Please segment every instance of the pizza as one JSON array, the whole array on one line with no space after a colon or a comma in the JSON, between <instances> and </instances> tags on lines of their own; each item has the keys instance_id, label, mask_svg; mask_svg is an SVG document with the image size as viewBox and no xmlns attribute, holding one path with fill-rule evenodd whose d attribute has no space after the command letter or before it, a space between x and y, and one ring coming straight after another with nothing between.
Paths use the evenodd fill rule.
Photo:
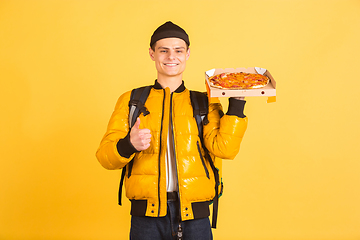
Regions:
<instances>
[{"instance_id":1,"label":"pizza","mask_svg":"<svg viewBox=\"0 0 360 240\"><path fill-rule=\"evenodd\" d=\"M269 82L269 78L266 76L260 74L252 73L236 72L238 73L224 73L218 74L208 78L210 85L211 86L216 88L225 89L253 89L265 87Z\"/></svg>"}]
</instances>

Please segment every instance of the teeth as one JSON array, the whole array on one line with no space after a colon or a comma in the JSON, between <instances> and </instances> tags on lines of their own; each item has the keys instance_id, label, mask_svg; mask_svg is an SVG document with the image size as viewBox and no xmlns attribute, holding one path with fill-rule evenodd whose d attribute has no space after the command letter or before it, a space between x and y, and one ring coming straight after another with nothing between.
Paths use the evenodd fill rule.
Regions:
<instances>
[{"instance_id":1,"label":"teeth","mask_svg":"<svg viewBox=\"0 0 360 240\"><path fill-rule=\"evenodd\" d=\"M176 66L178 64L165 64L163 65L172 66Z\"/></svg>"}]
</instances>

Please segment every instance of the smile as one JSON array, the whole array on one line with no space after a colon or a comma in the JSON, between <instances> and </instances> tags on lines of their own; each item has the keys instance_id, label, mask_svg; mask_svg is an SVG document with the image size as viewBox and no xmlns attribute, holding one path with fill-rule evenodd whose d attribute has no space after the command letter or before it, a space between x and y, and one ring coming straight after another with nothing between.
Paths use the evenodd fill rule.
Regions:
<instances>
[{"instance_id":1,"label":"smile","mask_svg":"<svg viewBox=\"0 0 360 240\"><path fill-rule=\"evenodd\" d=\"M171 63L167 63L169 64L165 64L163 65L170 66L177 66L179 64Z\"/></svg>"}]
</instances>

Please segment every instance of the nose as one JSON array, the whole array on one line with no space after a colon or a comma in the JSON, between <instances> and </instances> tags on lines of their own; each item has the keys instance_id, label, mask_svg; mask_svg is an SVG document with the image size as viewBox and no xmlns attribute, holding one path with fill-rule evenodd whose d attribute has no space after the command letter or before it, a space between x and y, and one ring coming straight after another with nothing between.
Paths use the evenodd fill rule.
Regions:
<instances>
[{"instance_id":1,"label":"nose","mask_svg":"<svg viewBox=\"0 0 360 240\"><path fill-rule=\"evenodd\" d=\"M173 60L174 58L175 60L175 52L173 51L169 51L169 57L168 55L169 59Z\"/></svg>"}]
</instances>

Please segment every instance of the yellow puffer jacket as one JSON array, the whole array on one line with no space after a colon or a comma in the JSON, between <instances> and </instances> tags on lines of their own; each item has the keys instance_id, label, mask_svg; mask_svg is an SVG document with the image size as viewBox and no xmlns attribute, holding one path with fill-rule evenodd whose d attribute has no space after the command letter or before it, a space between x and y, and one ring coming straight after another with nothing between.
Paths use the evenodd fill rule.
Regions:
<instances>
[{"instance_id":1,"label":"yellow puffer jacket","mask_svg":"<svg viewBox=\"0 0 360 240\"><path fill-rule=\"evenodd\" d=\"M128 123L130 92L123 94L119 99L109 122L107 131L101 142L96 155L101 165L107 169L121 169L134 158L130 174L127 169L125 180L126 195L131 201L132 207L131 214L140 216L161 217L167 214L167 202L165 157L167 146L167 137L170 120L172 119L176 164L181 212L181 220L187 220L209 216L209 202L215 197L215 180L209 163L203 158L204 152L201 146L196 122L193 116L193 111L191 103L189 90L185 88L183 84L172 94L168 88L164 89L156 82L147 99L145 106L150 113L146 116L140 115L140 128L147 128L152 131L151 146L146 150L139 152L133 152L129 155L120 155L118 149L119 140L129 139L129 123ZM222 115L222 108L220 103L210 103L208 117L209 123L203 128L205 146L213 156L225 159L233 159L239 151L241 141L247 126L247 119L232 115Z\"/></svg>"}]
</instances>

